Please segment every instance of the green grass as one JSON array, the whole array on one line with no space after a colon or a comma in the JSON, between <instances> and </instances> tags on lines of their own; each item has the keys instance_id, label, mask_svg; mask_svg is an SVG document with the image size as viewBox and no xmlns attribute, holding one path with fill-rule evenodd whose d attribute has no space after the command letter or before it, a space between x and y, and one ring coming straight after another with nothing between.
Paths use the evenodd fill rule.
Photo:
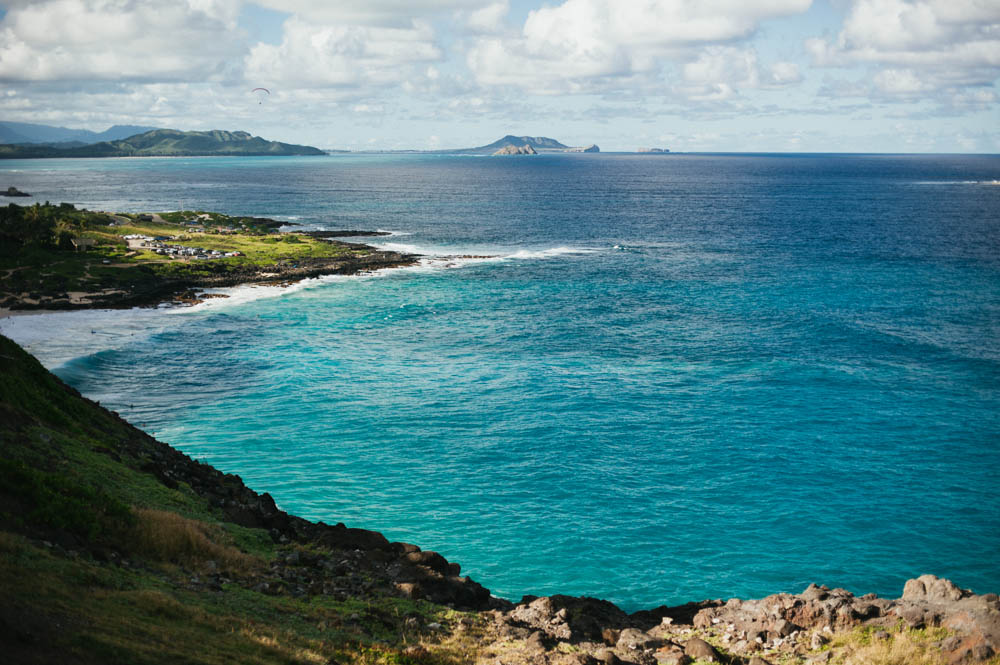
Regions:
<instances>
[{"instance_id":1,"label":"green grass","mask_svg":"<svg viewBox=\"0 0 1000 665\"><path fill-rule=\"evenodd\" d=\"M143 470L153 442L99 406L80 398L10 340L0 336L0 511L0 639L8 662L141 663L366 663L458 663L467 647L444 644L405 622L408 617L420 617L420 624L453 622L460 614L439 605L393 597L341 600L320 596L298 598L261 594L237 582L224 584L221 591L188 588L192 571L218 570L240 580L267 566L279 549L266 532L225 522L220 513L183 483L171 489ZM405 653L414 643L427 647L422 651ZM128 559L128 567L110 562Z\"/></svg>"},{"instance_id":2,"label":"green grass","mask_svg":"<svg viewBox=\"0 0 1000 665\"><path fill-rule=\"evenodd\" d=\"M257 268L280 265L295 265L299 262L317 259L335 259L366 254L367 250L346 247L300 234L275 232L265 223L249 218L190 211L161 213L162 221L139 220L139 215L118 215L128 219L128 223L111 226L112 218L105 214L78 210L70 206L45 205L25 210L45 219L53 230L49 242L34 241L15 247L13 235L0 256L0 275L4 275L0 292L0 301L9 305L19 302L22 294L61 298L67 292L95 292L114 289L136 294L155 293L164 279L197 280L250 267ZM123 236L131 234L173 238L167 244L228 252L241 252L242 256L203 260L174 258L147 250L130 251ZM67 249L58 240L63 237L90 237L98 243L86 251ZM206 232L196 233L185 221L207 214L212 221L202 221ZM19 233L31 227L23 224L10 233ZM220 233L219 229L238 233Z\"/></svg>"}]
</instances>

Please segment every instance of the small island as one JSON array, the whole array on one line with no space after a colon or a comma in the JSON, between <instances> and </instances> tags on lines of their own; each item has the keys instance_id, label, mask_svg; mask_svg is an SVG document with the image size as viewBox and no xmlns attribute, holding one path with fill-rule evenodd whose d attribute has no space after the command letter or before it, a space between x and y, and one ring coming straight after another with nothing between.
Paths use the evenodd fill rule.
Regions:
<instances>
[{"instance_id":1,"label":"small island","mask_svg":"<svg viewBox=\"0 0 1000 665\"><path fill-rule=\"evenodd\" d=\"M30 197L32 194L21 191L17 188L11 185L6 191L2 193L3 196L12 197Z\"/></svg>"},{"instance_id":2,"label":"small island","mask_svg":"<svg viewBox=\"0 0 1000 665\"><path fill-rule=\"evenodd\" d=\"M265 218L227 215L202 211L131 214L79 210L67 203L56 205L47 203L24 207L12 204L0 209L0 268L6 275L0 287L0 307L8 309L65 309L151 306L166 302L194 302L197 298L196 290L252 283L281 283L332 274L346 274L414 264L415 256L329 239L334 235L326 232L282 232L285 223ZM380 235L384 232L340 231L336 235Z\"/></svg>"}]
</instances>

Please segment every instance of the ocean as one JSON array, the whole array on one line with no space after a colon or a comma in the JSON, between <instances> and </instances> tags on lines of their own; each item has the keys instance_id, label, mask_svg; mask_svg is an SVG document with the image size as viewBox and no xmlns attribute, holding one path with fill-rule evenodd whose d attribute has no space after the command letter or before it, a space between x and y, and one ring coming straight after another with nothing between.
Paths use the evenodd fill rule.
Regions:
<instances>
[{"instance_id":1,"label":"ocean","mask_svg":"<svg viewBox=\"0 0 1000 665\"><path fill-rule=\"evenodd\" d=\"M289 288L241 287L193 308L73 312L0 319L0 332L16 339L78 390L181 450L272 494L281 508L306 518L371 529L440 552L499 597L561 593L606 598L629 610L704 599L800 592L811 582L897 597L906 579L931 572L984 594L1000 587L1000 155L549 154L518 158L412 155L345 155L311 158L172 158L3 161L3 179L42 200L117 211L207 210L279 218L309 228L387 230L372 244L424 254L420 265L371 275L314 279Z\"/></svg>"}]
</instances>

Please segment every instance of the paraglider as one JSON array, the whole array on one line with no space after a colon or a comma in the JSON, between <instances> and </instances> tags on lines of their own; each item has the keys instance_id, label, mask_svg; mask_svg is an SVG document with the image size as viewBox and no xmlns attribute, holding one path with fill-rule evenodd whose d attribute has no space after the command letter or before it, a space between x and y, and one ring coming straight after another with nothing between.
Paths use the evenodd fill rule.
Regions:
<instances>
[{"instance_id":1,"label":"paraglider","mask_svg":"<svg viewBox=\"0 0 1000 665\"><path fill-rule=\"evenodd\" d=\"M261 87L257 87L252 90L251 93L257 95L259 105L260 103L261 105L265 94L269 96L270 92L268 89Z\"/></svg>"}]
</instances>

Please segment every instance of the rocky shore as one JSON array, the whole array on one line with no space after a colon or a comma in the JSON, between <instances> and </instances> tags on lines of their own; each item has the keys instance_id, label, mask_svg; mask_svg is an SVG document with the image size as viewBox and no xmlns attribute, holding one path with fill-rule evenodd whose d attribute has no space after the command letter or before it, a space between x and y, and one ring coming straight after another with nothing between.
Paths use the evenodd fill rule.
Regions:
<instances>
[{"instance_id":1,"label":"rocky shore","mask_svg":"<svg viewBox=\"0 0 1000 665\"><path fill-rule=\"evenodd\" d=\"M471 662L494 665L685 665L715 663L738 665L868 665L956 665L962 663L1000 663L1000 600L995 593L980 595L929 574L907 581L899 598L887 599L814 584L797 594L780 593L760 599L706 600L627 613L609 601L562 595L499 599L440 554L407 543L391 542L379 532L302 519L279 509L270 494L253 491L236 475L224 473L159 441L62 383L12 342L0 336L0 367L9 383L0 402L0 463L12 479L0 483L0 525L32 537L35 558L45 551L52 561L71 562L97 579L149 579L176 596L211 606L241 598L272 599L277 609L295 607L325 617L359 644L374 644L395 659L359 662L428 663ZM169 492L180 505L203 505L217 521L271 541L257 565L239 566L218 563L220 547L204 545L202 558L171 575L135 548L130 538L94 538L95 524L82 529L65 526L61 508L46 519L32 504L70 501L39 490L47 483L93 502L105 496L95 519L113 527L112 499L96 491L71 488L68 480L45 480L62 468L81 469L79 460L96 454L101 477L143 488L137 497ZM33 606L23 590L14 609L0 609L0 646L9 654L47 654L41 636L57 636L52 627L22 618L42 616L50 610ZM0 558L0 580L21 579L17 569L31 559ZM91 619L65 608L62 612L82 626ZM173 607L161 591L143 597ZM376 609L387 602L405 603L391 613ZM0 537L0 554L19 547ZM16 460L37 460L35 472ZM329 602L348 609L329 615ZM166 620L154 613L147 621Z\"/></svg>"},{"instance_id":2,"label":"rocky shore","mask_svg":"<svg viewBox=\"0 0 1000 665\"><path fill-rule=\"evenodd\" d=\"M415 264L419 256L392 251L382 251L363 244L349 243L337 243L349 248L362 251L349 256L333 258L306 258L260 266L233 266L217 262L204 262L199 273L191 272L175 277L162 276L151 284L119 284L105 290L79 293L60 292L30 293L3 305L12 310L63 310L78 309L152 307L165 303L193 303L199 300L198 289L232 287L247 284L284 284L329 275L350 275L391 268L405 267Z\"/></svg>"},{"instance_id":3,"label":"rocky shore","mask_svg":"<svg viewBox=\"0 0 1000 665\"><path fill-rule=\"evenodd\" d=\"M890 642L897 631L941 629L932 644L950 664L992 661L1000 651L1000 600L995 593L981 595L929 574L907 581L899 598L887 599L871 594L856 596L847 590L813 584L798 594L776 594L760 599L707 600L628 613L606 600L572 596L524 597L518 603L495 597L484 587L461 573L461 565L410 543L391 542L380 533L338 524L313 523L280 510L270 495L256 493L235 476L198 462L137 430L135 439L123 444L117 454L147 458L145 469L171 488L183 483L218 507L229 520L242 526L267 529L276 543L305 545L309 549L288 549L265 573L242 580L242 584L262 593L305 598L325 595L340 598L391 595L424 600L474 612L479 618L475 635L482 653L479 662L585 665L689 665L696 662L759 665L786 663L812 664L841 662L837 637L853 630L871 643ZM470 631L473 626L460 623L435 628L443 633ZM211 576L191 582L208 588L225 581Z\"/></svg>"}]
</instances>

